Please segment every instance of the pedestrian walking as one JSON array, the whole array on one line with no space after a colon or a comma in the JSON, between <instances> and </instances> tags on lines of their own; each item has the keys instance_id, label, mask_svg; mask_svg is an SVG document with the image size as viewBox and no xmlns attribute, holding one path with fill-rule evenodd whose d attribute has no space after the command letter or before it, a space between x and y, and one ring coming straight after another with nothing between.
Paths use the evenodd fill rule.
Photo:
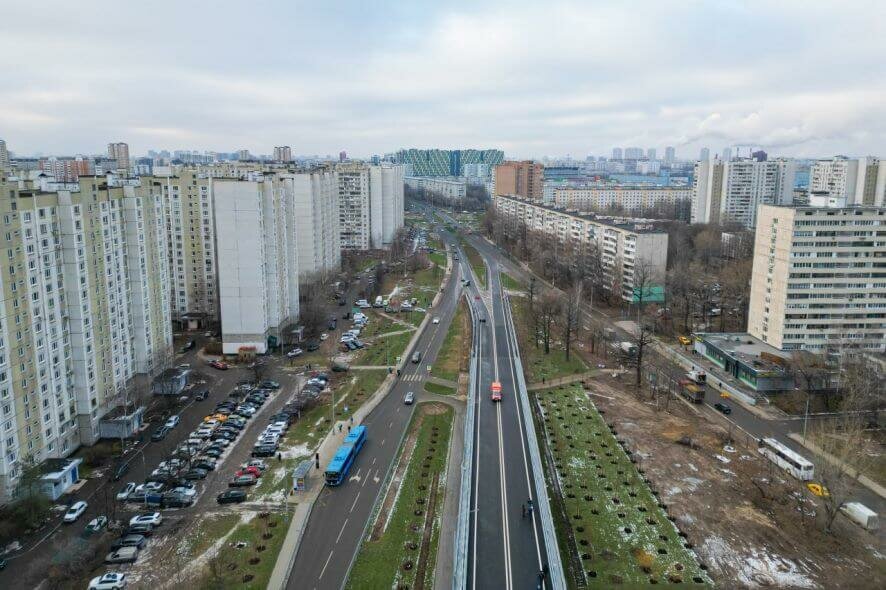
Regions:
<instances>
[{"instance_id":1,"label":"pedestrian walking","mask_svg":"<svg viewBox=\"0 0 886 590\"><path fill-rule=\"evenodd\" d=\"M353 416L352 416L348 419L350 420L350 424L353 425L354 421Z\"/></svg>"},{"instance_id":2,"label":"pedestrian walking","mask_svg":"<svg viewBox=\"0 0 886 590\"><path fill-rule=\"evenodd\" d=\"M282 453L278 453L278 461L282 461Z\"/></svg>"},{"instance_id":3,"label":"pedestrian walking","mask_svg":"<svg viewBox=\"0 0 886 590\"><path fill-rule=\"evenodd\" d=\"M349 425L347 428L349 435L351 431L351 426Z\"/></svg>"},{"instance_id":4,"label":"pedestrian walking","mask_svg":"<svg viewBox=\"0 0 886 590\"><path fill-rule=\"evenodd\" d=\"M340 422L338 425L339 432L341 433L342 431L343 426Z\"/></svg>"}]
</instances>

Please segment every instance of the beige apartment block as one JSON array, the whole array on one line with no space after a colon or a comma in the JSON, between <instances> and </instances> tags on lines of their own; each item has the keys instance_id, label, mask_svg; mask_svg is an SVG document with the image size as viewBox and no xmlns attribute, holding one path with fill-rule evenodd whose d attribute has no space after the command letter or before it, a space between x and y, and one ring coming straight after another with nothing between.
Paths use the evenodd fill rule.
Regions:
<instances>
[{"instance_id":1,"label":"beige apartment block","mask_svg":"<svg viewBox=\"0 0 886 590\"><path fill-rule=\"evenodd\" d=\"M544 191L544 164L527 160L525 161L506 161L496 166L494 177L495 195L500 196L512 195L539 201L543 201Z\"/></svg>"},{"instance_id":2,"label":"beige apartment block","mask_svg":"<svg viewBox=\"0 0 886 590\"><path fill-rule=\"evenodd\" d=\"M764 205L759 208L755 240L748 327L750 334L782 350L804 349L816 352L833 351L849 348L883 352L886 348L886 208L861 206L849 207L784 207Z\"/></svg>"}]
</instances>

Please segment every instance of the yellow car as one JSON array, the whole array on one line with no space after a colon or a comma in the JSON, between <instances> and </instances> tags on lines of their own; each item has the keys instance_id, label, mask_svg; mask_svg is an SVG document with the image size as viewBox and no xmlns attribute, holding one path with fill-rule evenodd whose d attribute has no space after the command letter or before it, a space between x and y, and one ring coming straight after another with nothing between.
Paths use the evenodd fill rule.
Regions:
<instances>
[{"instance_id":1,"label":"yellow car","mask_svg":"<svg viewBox=\"0 0 886 590\"><path fill-rule=\"evenodd\" d=\"M822 497L829 497L829 492L826 487L819 484L813 483L806 483L807 487L815 496Z\"/></svg>"},{"instance_id":2,"label":"yellow car","mask_svg":"<svg viewBox=\"0 0 886 590\"><path fill-rule=\"evenodd\" d=\"M678 341L683 345L690 345L692 342L692 340L686 336L682 335L678 337Z\"/></svg>"}]
</instances>

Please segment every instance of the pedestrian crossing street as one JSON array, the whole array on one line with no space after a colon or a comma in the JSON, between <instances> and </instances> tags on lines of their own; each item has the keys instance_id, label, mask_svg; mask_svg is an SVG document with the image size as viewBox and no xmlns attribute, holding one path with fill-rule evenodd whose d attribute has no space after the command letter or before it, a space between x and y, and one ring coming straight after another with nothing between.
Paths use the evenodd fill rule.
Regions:
<instances>
[{"instance_id":1,"label":"pedestrian crossing street","mask_svg":"<svg viewBox=\"0 0 886 590\"><path fill-rule=\"evenodd\" d=\"M419 382L423 380L423 376L418 373L414 373L416 374L411 374L402 376L400 381L409 382Z\"/></svg>"}]
</instances>

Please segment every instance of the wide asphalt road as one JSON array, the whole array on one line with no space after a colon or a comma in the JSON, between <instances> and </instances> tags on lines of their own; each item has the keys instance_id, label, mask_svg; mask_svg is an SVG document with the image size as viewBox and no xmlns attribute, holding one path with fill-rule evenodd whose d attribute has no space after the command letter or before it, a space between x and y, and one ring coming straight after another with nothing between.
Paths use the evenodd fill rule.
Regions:
<instances>
[{"instance_id":1,"label":"wide asphalt road","mask_svg":"<svg viewBox=\"0 0 886 590\"><path fill-rule=\"evenodd\" d=\"M369 520L387 475L395 459L413 413L415 405L404 405L403 399L408 391L415 392L417 403L424 397L423 384L444 340L462 292L459 269L457 265L444 288L443 296L437 306L428 310L429 315L440 319L439 324L429 323L413 347L404 353L406 359L416 351L423 353L421 363L407 362L395 385L363 422L367 427L367 441L357 458L345 483L337 487L327 487L322 490L313 508L288 579L287 588L294 590L315 589L337 590L344 585Z\"/></svg>"},{"instance_id":2,"label":"wide asphalt road","mask_svg":"<svg viewBox=\"0 0 886 590\"><path fill-rule=\"evenodd\" d=\"M536 589L539 583L539 573L546 563L546 552L537 510L524 516L523 509L531 499L537 508L525 428L532 428L532 417L523 415L517 396L515 357L517 353L512 335L513 327L503 299L497 263L487 258L489 292L484 302L492 307L492 315L480 325L478 346L480 357L477 390L471 401L475 404L475 455L473 469L469 547L468 588ZM491 386L494 381L501 385L502 402L491 402ZM479 314L489 316L485 304Z\"/></svg>"}]
</instances>

